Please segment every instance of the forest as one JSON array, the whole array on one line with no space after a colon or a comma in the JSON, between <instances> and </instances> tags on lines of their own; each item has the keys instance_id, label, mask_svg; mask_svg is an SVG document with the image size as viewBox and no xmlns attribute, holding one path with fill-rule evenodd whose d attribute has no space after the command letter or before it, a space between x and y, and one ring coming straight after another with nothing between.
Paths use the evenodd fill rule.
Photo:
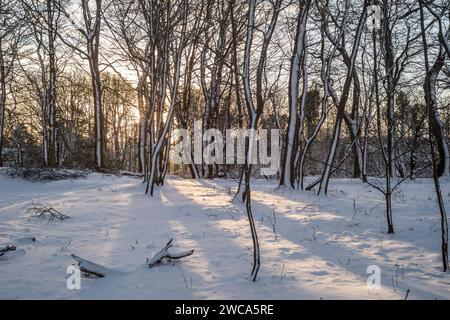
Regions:
<instances>
[{"instance_id":1,"label":"forest","mask_svg":"<svg viewBox=\"0 0 450 320\"><path fill-rule=\"evenodd\" d=\"M50 217L51 224L73 224L77 205L94 214L95 223L82 220L79 230L94 225L106 232L130 223L129 237L139 228L158 229L152 239L160 251L146 262L149 269L166 259L211 273L206 260L214 257L213 243L205 244L203 258L196 262L196 256L204 223L219 226L224 233L231 232L238 218L245 275L229 276L252 280L222 295L197 287L198 293L180 293L182 297L212 298L235 297L240 288L271 280L277 293L278 284L296 286L297 268L282 264L287 249L290 259L306 261L322 250L325 257L333 249L326 247L344 228L355 247L367 240L369 249L352 270L350 252L330 254L343 271L361 275L365 294L366 267L385 263L395 270L382 281L390 293L380 294L382 298L405 298L418 292L416 298L448 298L448 218L445 210L450 206L450 0L0 0L0 234L0 261L10 254L10 272L14 273L14 260L36 245L28 233L36 232L44 237L49 227L21 226L16 214L25 208L28 216ZM415 276L403 287L398 284L398 273L413 256L401 257L408 246L429 271L414 266ZM80 257L72 254L83 273L108 278L112 270ZM375 264L362 262L380 249L378 244L395 255ZM116 260L94 248L87 251L94 262L96 254L103 266ZM189 238L170 213L178 214L192 224ZM56 246L79 252L85 242L72 249L75 234ZM87 293L86 297L104 297L111 282ZM326 293L327 281L318 292L303 293L298 297L319 298ZM194 281L181 271L183 289L192 289ZM272 298L271 294L257 294L249 287L243 297ZM113 201L126 213L136 210L136 223L112 205ZM297 246L313 246L297 258L293 258ZM410 284L427 274L427 286ZM172 284L166 293L170 299L179 295ZM197 208L208 217L186 217ZM282 244L284 227L290 228L287 237L292 244ZM312 271L325 278L332 282L330 271ZM169 253L173 238L175 248L181 242L180 253ZM112 223L105 210L120 212ZM13 297L1 285L0 297ZM331 297L351 297L337 291ZM171 278L172 272L181 272L165 270L163 276ZM27 293L17 287L17 297ZM22 185L19 178L32 181ZM67 253L61 263L68 265Z\"/></svg>"}]
</instances>

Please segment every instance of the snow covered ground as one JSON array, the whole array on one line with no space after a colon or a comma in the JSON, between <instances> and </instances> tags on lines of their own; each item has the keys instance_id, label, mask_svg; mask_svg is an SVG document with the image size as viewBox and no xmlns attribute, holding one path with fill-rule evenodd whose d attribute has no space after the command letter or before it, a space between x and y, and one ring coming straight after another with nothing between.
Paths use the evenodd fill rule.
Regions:
<instances>
[{"instance_id":1,"label":"snow covered ground","mask_svg":"<svg viewBox=\"0 0 450 320\"><path fill-rule=\"evenodd\" d=\"M138 178L90 174L86 179L37 183L0 175L0 246L15 245L17 250L0 257L0 298L7 299L91 299L95 298L182 299L403 299L409 289L408 299L450 299L450 273L441 273L439 217L431 179L404 183L395 198L394 217L395 235L387 235L382 196L359 181L348 179L331 180L329 197L318 197L311 193L278 189L275 182L253 181L253 207L261 242L262 264L256 284L247 279L251 268L251 241L247 219L242 207L230 201L237 182L224 180L196 181L170 177L163 188L158 188L153 199L144 193L145 187ZM66 289L67 267L74 263L72 253L114 270L105 278L82 278L80 291ZM162 248L170 238L174 238L174 251L196 249L193 255L175 263L163 265L150 269L145 266L146 259ZM49 221L27 215L25 211L33 200L50 204L72 218L62 221ZM377 265L381 272L381 289L367 287L367 267ZM450 181L442 184L447 207L450 211Z\"/></svg>"}]
</instances>

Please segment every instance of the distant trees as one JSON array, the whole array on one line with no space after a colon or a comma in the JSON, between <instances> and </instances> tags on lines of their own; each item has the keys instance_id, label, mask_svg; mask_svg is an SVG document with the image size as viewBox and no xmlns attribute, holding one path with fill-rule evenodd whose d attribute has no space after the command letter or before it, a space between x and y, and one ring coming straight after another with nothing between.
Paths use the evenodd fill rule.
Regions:
<instances>
[{"instance_id":1,"label":"distant trees","mask_svg":"<svg viewBox=\"0 0 450 320\"><path fill-rule=\"evenodd\" d=\"M163 185L167 173L171 172L197 179L222 176L240 178L236 198L245 202L254 245L254 260L252 278L256 279L259 263L259 247L251 203L251 177L258 177L253 141L259 139L258 128L278 128L281 132L281 170L276 177L281 187L314 191L319 194L327 194L331 177L346 176L360 179L381 192L385 198L388 233L394 232L392 197L403 180L434 175L437 191L440 177L450 175L448 88L450 51L449 38L449 4L447 0L421 1L279 0L255 1L213 0L72 0L24 0L16 1L0 0L0 165L82 166L102 170L133 170L143 174L148 193L154 194L156 186ZM250 129L251 135L245 138L245 158L232 165L205 162L202 155L215 137L200 142L200 160L185 166L172 166L170 155L174 143L173 130L180 128L193 129L197 120L201 120L201 130L216 129L226 136L226 129ZM320 176L305 185L307 175ZM189 149L191 160L199 156ZM441 216L445 215L442 201Z\"/></svg>"},{"instance_id":2,"label":"distant trees","mask_svg":"<svg viewBox=\"0 0 450 320\"><path fill-rule=\"evenodd\" d=\"M81 35L81 39L75 38L70 40L65 38L66 35L59 34L61 40L79 55L83 59L87 60L90 72L94 107L95 113L94 133L95 139L95 161L97 169L104 168L104 118L102 104L102 91L99 55L100 57L100 35L102 19L102 0L81 0L81 13L82 19L77 19L74 15L69 12L68 6L63 6L58 0L58 7L62 12L75 30Z\"/></svg>"},{"instance_id":3,"label":"distant trees","mask_svg":"<svg viewBox=\"0 0 450 320\"><path fill-rule=\"evenodd\" d=\"M3 144L5 139L4 135L5 131L5 118L7 106L7 96L14 82L16 61L18 57L19 50L22 44L24 28L23 21L25 17L18 3L13 0L1 0L0 3L0 167L3 166Z\"/></svg>"},{"instance_id":4,"label":"distant trees","mask_svg":"<svg viewBox=\"0 0 450 320\"><path fill-rule=\"evenodd\" d=\"M345 174L367 180L367 175L390 175L394 186L397 177L414 176L424 173L420 165L424 160L422 130L427 121L421 112L417 114L421 120L416 123L406 115L416 112L416 105L402 100L402 93L420 104L425 104L418 91L411 89L421 78L447 75L448 43L445 27L448 19L444 0L432 4L426 3L425 32L430 33L432 23L437 29L441 52L436 65L426 74L414 67L424 49L420 42L421 34L418 30L419 7L411 1L399 2L387 0L354 4L345 0L335 3L325 0L290 1L274 0L254 3L254 33L249 36L248 29L250 2L197 0L164 2L153 0L126 1L122 0L37 1L23 0L18 2L4 1L2 35L1 111L3 122L9 87L13 86L13 78L25 78L32 102L39 104L43 164L51 166L63 164L62 155L68 150L64 135L75 136L66 125L59 103L67 74L90 74L90 100L85 95L87 88L83 88L83 97L73 97L74 101L84 101L90 120L94 148L92 152L96 168L109 168L110 147L117 157L124 147L109 130L118 133L116 111L120 101L127 100L127 105L139 119L134 134L137 145L136 167L150 177L151 155L157 153L155 183L162 184L170 145L170 131L178 127L192 128L195 120L202 120L202 129L251 127L258 128L258 124L278 126L283 133L280 185L327 193L329 177ZM439 99L445 96L445 87L435 91L436 108L432 128L439 156L438 173L443 176L449 172L448 140ZM232 167L201 163L188 165L189 175L196 178L243 172L243 164ZM118 74L133 93L119 94L105 106L104 99L104 70ZM367 10L372 4L380 6L380 26L374 30L367 28ZM304 175L320 172L322 178L304 187ZM181 10L184 5L188 11L186 34L182 32ZM180 57L176 57L180 36L184 37L184 47ZM161 147L156 148L160 135L164 135ZM177 61L181 64L178 77L176 71ZM167 119L174 98L172 115ZM119 165L132 167L128 162Z\"/></svg>"},{"instance_id":5,"label":"distant trees","mask_svg":"<svg viewBox=\"0 0 450 320\"><path fill-rule=\"evenodd\" d=\"M35 90L35 94L38 99L41 112L42 150L44 165L53 167L58 164L59 151L57 113L57 103L58 54L56 50L58 32L61 22L61 13L59 5L53 0L48 0L44 2L32 0L22 0L23 8L28 14L28 22L27 29L33 45L28 54L29 61L21 64L25 75L31 87Z\"/></svg>"}]
</instances>

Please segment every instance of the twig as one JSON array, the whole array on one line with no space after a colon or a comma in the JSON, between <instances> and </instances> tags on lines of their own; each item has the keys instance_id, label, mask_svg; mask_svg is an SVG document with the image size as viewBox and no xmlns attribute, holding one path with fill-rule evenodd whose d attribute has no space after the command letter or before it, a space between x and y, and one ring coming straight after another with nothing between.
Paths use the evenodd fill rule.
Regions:
<instances>
[{"instance_id":1,"label":"twig","mask_svg":"<svg viewBox=\"0 0 450 320\"><path fill-rule=\"evenodd\" d=\"M407 289L406 291L406 295L404 300L407 300L408 298L408 294L409 296L410 289Z\"/></svg>"},{"instance_id":2,"label":"twig","mask_svg":"<svg viewBox=\"0 0 450 320\"><path fill-rule=\"evenodd\" d=\"M31 206L26 211L26 213L35 216L43 218L46 216L49 216L49 221L53 221L55 218L61 220L61 221L70 218L70 217L64 214L50 206L51 205L41 203L36 201L32 201Z\"/></svg>"},{"instance_id":3,"label":"twig","mask_svg":"<svg viewBox=\"0 0 450 320\"><path fill-rule=\"evenodd\" d=\"M16 250L16 247L14 246L5 246L7 247L0 248L0 256L2 256L7 253L7 252Z\"/></svg>"}]
</instances>

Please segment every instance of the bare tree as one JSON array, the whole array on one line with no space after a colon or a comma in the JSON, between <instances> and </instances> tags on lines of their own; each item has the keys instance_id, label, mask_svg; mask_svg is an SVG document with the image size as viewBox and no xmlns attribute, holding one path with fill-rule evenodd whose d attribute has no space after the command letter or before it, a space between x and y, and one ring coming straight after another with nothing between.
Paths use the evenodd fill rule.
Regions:
<instances>
[{"instance_id":1,"label":"bare tree","mask_svg":"<svg viewBox=\"0 0 450 320\"><path fill-rule=\"evenodd\" d=\"M362 12L360 15L359 22L356 30L352 47L352 50L347 63L346 62L347 70L345 80L340 98L339 100L337 114L333 132L333 136L321 180L318 190L318 194L323 191L327 195L329 180L340 137L342 120L344 119L346 104L349 98L350 88L353 80L357 54L358 52L361 39L362 30L366 20L367 7L368 3L365 0L362 6ZM347 16L345 14L343 25L338 28L345 28ZM338 50L341 46L338 43ZM342 55L344 51L340 51Z\"/></svg>"},{"instance_id":2,"label":"bare tree","mask_svg":"<svg viewBox=\"0 0 450 320\"><path fill-rule=\"evenodd\" d=\"M62 41L80 55L84 59L88 61L91 78L95 115L94 133L95 139L95 161L97 169L104 168L104 126L102 104L102 96L100 66L99 58L100 54L100 39L102 8L102 0L94 0L94 5L91 4L92 0L81 0L82 22L78 21L64 6L60 5L62 11L70 22L73 28L81 35L83 46L77 41L72 41L75 39L66 39L65 35L59 34Z\"/></svg>"},{"instance_id":3,"label":"bare tree","mask_svg":"<svg viewBox=\"0 0 450 320\"><path fill-rule=\"evenodd\" d=\"M24 15L19 11L20 7L16 1L8 0L1 0L0 3L0 167L3 166L3 147L4 137L5 117L9 84L13 75L13 70L17 57L20 44L22 40Z\"/></svg>"},{"instance_id":4,"label":"bare tree","mask_svg":"<svg viewBox=\"0 0 450 320\"><path fill-rule=\"evenodd\" d=\"M444 31L443 19L442 16L448 15L448 7L443 8L442 12L438 13L431 6L431 4L424 3L424 1L420 1L422 7L424 4L428 10L437 21L438 25L439 53L434 64L426 69L425 90L428 108L430 125L430 129L435 141L439 159L437 163L437 172L438 176L450 176L450 157L448 137L445 135L444 126L439 111L436 93L436 83L439 73L446 67L445 60L450 58L450 43L449 45L450 30ZM428 61L428 52L426 39L424 37L424 55Z\"/></svg>"},{"instance_id":5,"label":"bare tree","mask_svg":"<svg viewBox=\"0 0 450 320\"><path fill-rule=\"evenodd\" d=\"M186 44L186 36L188 13L189 8L187 0L183 0L178 3L171 5L167 3L163 6L162 16L159 17L164 24L160 27L165 31L163 45L158 49L162 50L162 55L164 66L163 71L160 75L161 78L160 83L162 87L160 92L161 96L158 98L160 102L160 107L156 114L156 129L153 134L154 142L152 140L151 152L148 162L148 175L146 192L153 196L154 188L156 181L160 157L163 157L164 161L168 160L161 151L169 147L169 131L172 125L173 116L175 107L178 102L178 90L180 79L182 57ZM172 45L173 61L174 68L170 84L171 94L165 122L162 122L163 111L162 107L166 101L166 95L165 90L167 83L167 79L171 74L167 67L169 64L169 41L173 41ZM181 22L180 36L176 42L177 22ZM171 14L175 8L174 16ZM153 109L153 113L157 110ZM162 181L157 182L162 184Z\"/></svg>"},{"instance_id":6,"label":"bare tree","mask_svg":"<svg viewBox=\"0 0 450 320\"><path fill-rule=\"evenodd\" d=\"M36 63L30 63L28 69L24 73L36 91L41 108L42 146L43 161L45 166L56 166L58 163L58 135L57 112L57 78L58 72L56 46L56 41L61 21L60 4L53 0L48 0L43 3L39 1L32 0L28 1L22 1L24 10L29 14L30 18L28 27L34 43L34 47L29 58L32 61L36 61ZM38 70L33 66L38 65ZM40 76L35 76L37 72Z\"/></svg>"},{"instance_id":7,"label":"bare tree","mask_svg":"<svg viewBox=\"0 0 450 320\"><path fill-rule=\"evenodd\" d=\"M248 129L249 127L249 134L244 167L239 184L238 191L235 197L245 202L246 209L251 231L253 243L253 265L251 273L252 280L256 281L257 276L260 266L260 250L258 238L253 216L251 204L251 187L250 183L251 175L251 166L253 160L256 137L255 136L264 107L265 103L262 90L263 72L266 62L267 53L278 18L280 12L282 8L282 0L276 0L272 5L273 7L270 22L263 35L263 43L261 49L256 72L256 107L253 100L253 94L251 86L250 75L251 52L255 28L255 20L256 0L249 1L247 15L248 13L247 21L246 40L244 52L243 77L243 82L247 111L249 118Z\"/></svg>"},{"instance_id":8,"label":"bare tree","mask_svg":"<svg viewBox=\"0 0 450 320\"><path fill-rule=\"evenodd\" d=\"M448 225L446 212L440 184L439 176L442 172L443 168L438 166L446 163L437 153L436 146L442 145L442 127L437 106L436 95L436 85L437 77L444 65L445 58L450 52L446 45L450 35L450 27L444 35L440 19L438 19L439 23L439 34L440 42L438 55L433 65L430 66L428 50L428 45L426 35L424 8L424 0L419 0L420 14L420 20L422 35L424 59L426 75L424 85L425 99L428 110L429 134L429 141L431 150L433 177L434 185L441 218L441 249L442 255L443 271L446 272L449 266L448 253Z\"/></svg>"},{"instance_id":9,"label":"bare tree","mask_svg":"<svg viewBox=\"0 0 450 320\"><path fill-rule=\"evenodd\" d=\"M307 53L306 33L309 9L311 5L311 1L298 1L299 9L297 20L297 25L294 49L291 61L288 93L289 99L289 121L286 140L286 149L282 168L280 176L280 185L287 185L294 189L295 179L295 169L298 155L300 151L300 140L303 134L304 116L304 109L306 98L307 87L308 83L306 59ZM299 83L301 75L303 79L303 92L301 98L299 111Z\"/></svg>"}]
</instances>

